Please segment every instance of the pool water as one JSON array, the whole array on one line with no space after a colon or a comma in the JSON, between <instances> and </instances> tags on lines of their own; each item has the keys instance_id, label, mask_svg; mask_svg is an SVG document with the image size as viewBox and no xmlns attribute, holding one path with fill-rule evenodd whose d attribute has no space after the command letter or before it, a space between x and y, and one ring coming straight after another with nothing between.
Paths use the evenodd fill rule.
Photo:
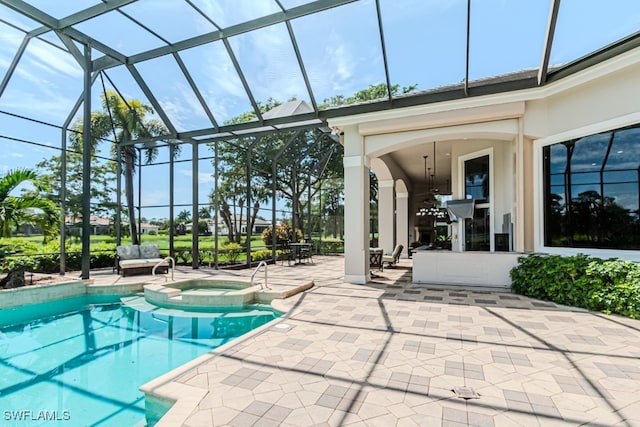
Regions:
<instances>
[{"instance_id":1,"label":"pool water","mask_svg":"<svg viewBox=\"0 0 640 427\"><path fill-rule=\"evenodd\" d=\"M102 296L98 297L79 297L14 309L0 310L0 426L60 425L69 426L129 426L145 424L145 407L144 394L138 390L141 385L277 317L278 313L266 307L255 306L217 311L213 313L191 313L178 310L157 308L141 302L139 297Z\"/></svg>"}]
</instances>

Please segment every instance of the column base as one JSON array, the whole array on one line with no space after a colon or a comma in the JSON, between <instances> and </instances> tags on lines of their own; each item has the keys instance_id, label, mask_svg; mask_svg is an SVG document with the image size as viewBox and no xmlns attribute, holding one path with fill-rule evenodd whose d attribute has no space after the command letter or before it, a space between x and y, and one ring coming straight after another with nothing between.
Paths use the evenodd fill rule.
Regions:
<instances>
[{"instance_id":1,"label":"column base","mask_svg":"<svg viewBox=\"0 0 640 427\"><path fill-rule=\"evenodd\" d=\"M345 275L343 280L347 283L356 284L364 284L368 283L371 279L370 275L365 276L361 275Z\"/></svg>"}]
</instances>

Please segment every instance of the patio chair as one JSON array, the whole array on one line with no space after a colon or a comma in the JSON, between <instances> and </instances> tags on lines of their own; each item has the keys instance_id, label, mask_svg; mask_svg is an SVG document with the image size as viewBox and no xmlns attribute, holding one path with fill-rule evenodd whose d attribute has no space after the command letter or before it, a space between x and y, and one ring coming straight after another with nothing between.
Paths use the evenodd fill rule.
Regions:
<instances>
[{"instance_id":1,"label":"patio chair","mask_svg":"<svg viewBox=\"0 0 640 427\"><path fill-rule=\"evenodd\" d=\"M369 249L370 257L370 268L376 268L380 271L384 270L383 269L382 257L383 255L383 249L381 248L373 247Z\"/></svg>"},{"instance_id":2,"label":"patio chair","mask_svg":"<svg viewBox=\"0 0 640 427\"><path fill-rule=\"evenodd\" d=\"M403 245L401 244L397 244L399 245L396 245L392 253L391 254L387 254L382 256L382 267L386 263L390 264L387 266L391 267L397 263L403 249Z\"/></svg>"},{"instance_id":3,"label":"patio chair","mask_svg":"<svg viewBox=\"0 0 640 427\"><path fill-rule=\"evenodd\" d=\"M313 263L313 257L312 259L313 251L313 240L311 239L306 239L305 242L309 245L307 246L302 246L300 247L301 255L300 257Z\"/></svg>"},{"instance_id":4,"label":"patio chair","mask_svg":"<svg viewBox=\"0 0 640 427\"><path fill-rule=\"evenodd\" d=\"M290 266L290 260L294 259L294 255L291 248L289 240L285 239L286 240L280 240L280 258L282 262L283 266L285 258Z\"/></svg>"}]
</instances>

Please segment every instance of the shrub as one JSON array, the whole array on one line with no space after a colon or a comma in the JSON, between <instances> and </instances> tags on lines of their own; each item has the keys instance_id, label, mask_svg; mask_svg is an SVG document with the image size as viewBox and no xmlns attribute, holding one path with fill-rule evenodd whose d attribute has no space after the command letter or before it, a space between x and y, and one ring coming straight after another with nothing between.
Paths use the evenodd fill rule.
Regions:
<instances>
[{"instance_id":1,"label":"shrub","mask_svg":"<svg viewBox=\"0 0 640 427\"><path fill-rule=\"evenodd\" d=\"M253 252L252 252L251 256L254 261L259 261L266 260L270 259L272 255L272 250L268 250L264 249L266 250L260 250Z\"/></svg>"},{"instance_id":2,"label":"shrub","mask_svg":"<svg viewBox=\"0 0 640 427\"><path fill-rule=\"evenodd\" d=\"M324 240L321 242L319 242L319 252L323 254L333 254L344 253L344 242L339 240Z\"/></svg>"},{"instance_id":3,"label":"shrub","mask_svg":"<svg viewBox=\"0 0 640 427\"><path fill-rule=\"evenodd\" d=\"M511 271L512 288L515 292L540 299L551 300L560 304L585 307L588 299L585 294L586 278L586 271L590 261L587 256L580 254L572 257L564 257L557 255L532 255L519 258L519 265Z\"/></svg>"},{"instance_id":4,"label":"shrub","mask_svg":"<svg viewBox=\"0 0 640 427\"><path fill-rule=\"evenodd\" d=\"M618 313L633 318L640 318L640 265L636 263L617 259L611 259L601 262L592 261L587 270L587 276L591 279L594 288L591 294L592 304L592 309L601 310L608 314L613 313Z\"/></svg>"},{"instance_id":5,"label":"shrub","mask_svg":"<svg viewBox=\"0 0 640 427\"><path fill-rule=\"evenodd\" d=\"M236 243L228 243L222 246L221 252L226 255L230 263L236 263L240 254L243 250L243 248L240 244Z\"/></svg>"},{"instance_id":6,"label":"shrub","mask_svg":"<svg viewBox=\"0 0 640 427\"><path fill-rule=\"evenodd\" d=\"M640 318L640 264L616 259L603 260L580 254L575 256L565 257L554 255L531 255L519 258L519 264L510 273L514 292L535 298L552 301L557 303L610 313L616 313L635 318Z\"/></svg>"},{"instance_id":7,"label":"shrub","mask_svg":"<svg viewBox=\"0 0 640 427\"><path fill-rule=\"evenodd\" d=\"M23 253L36 253L41 252L40 245L30 241L24 238L2 238L0 241L0 256Z\"/></svg>"},{"instance_id":8,"label":"shrub","mask_svg":"<svg viewBox=\"0 0 640 427\"><path fill-rule=\"evenodd\" d=\"M281 224L276 224L276 237L278 242L286 240L291 240L292 234L292 226L286 221ZM273 233L271 225L261 233L261 238L265 245L265 246L270 247L273 242ZM296 240L299 241L303 238L301 229L296 229Z\"/></svg>"},{"instance_id":9,"label":"shrub","mask_svg":"<svg viewBox=\"0 0 640 427\"><path fill-rule=\"evenodd\" d=\"M192 248L190 247L176 247L178 246L174 247L174 253L176 260L177 263L187 263L185 264L191 263L192 259L192 252L191 254Z\"/></svg>"},{"instance_id":10,"label":"shrub","mask_svg":"<svg viewBox=\"0 0 640 427\"><path fill-rule=\"evenodd\" d=\"M22 270L40 273L56 273L60 271L60 253L46 253L40 254L18 256L5 258L0 266L0 272L4 273L15 270ZM115 260L115 249L112 251L104 252L96 251L92 251L90 255L90 268L98 268L113 267ZM67 252L65 265L67 271L78 271L82 269L81 252Z\"/></svg>"}]
</instances>

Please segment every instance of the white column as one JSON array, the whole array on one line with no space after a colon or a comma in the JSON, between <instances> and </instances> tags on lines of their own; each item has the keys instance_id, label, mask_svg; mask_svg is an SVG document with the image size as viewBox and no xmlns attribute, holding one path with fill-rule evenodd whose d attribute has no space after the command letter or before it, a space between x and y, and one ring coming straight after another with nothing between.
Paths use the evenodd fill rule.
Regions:
<instances>
[{"instance_id":1,"label":"white column","mask_svg":"<svg viewBox=\"0 0 640 427\"><path fill-rule=\"evenodd\" d=\"M394 180L382 180L378 182L378 247L382 247L385 253L392 253L394 246L394 234L395 230L394 215L395 208L394 203Z\"/></svg>"},{"instance_id":2,"label":"white column","mask_svg":"<svg viewBox=\"0 0 640 427\"><path fill-rule=\"evenodd\" d=\"M403 250L400 258L408 258L408 231L409 233L408 224L408 203L409 193L396 193L396 244L400 244L403 245Z\"/></svg>"},{"instance_id":3,"label":"white column","mask_svg":"<svg viewBox=\"0 0 640 427\"><path fill-rule=\"evenodd\" d=\"M369 199L370 195L369 180L369 165L363 149L363 139L355 127L345 127L343 139L345 149L344 162L344 191L345 203L344 207L345 269L344 282L359 284L365 284L370 280L369 263Z\"/></svg>"},{"instance_id":4,"label":"white column","mask_svg":"<svg viewBox=\"0 0 640 427\"><path fill-rule=\"evenodd\" d=\"M525 232L524 207L525 196L524 183L525 179L524 160L524 129L523 118L518 118L518 134L516 139L515 166L516 187L515 190L515 225L514 248L516 252L524 252L525 248L524 239Z\"/></svg>"}]
</instances>

